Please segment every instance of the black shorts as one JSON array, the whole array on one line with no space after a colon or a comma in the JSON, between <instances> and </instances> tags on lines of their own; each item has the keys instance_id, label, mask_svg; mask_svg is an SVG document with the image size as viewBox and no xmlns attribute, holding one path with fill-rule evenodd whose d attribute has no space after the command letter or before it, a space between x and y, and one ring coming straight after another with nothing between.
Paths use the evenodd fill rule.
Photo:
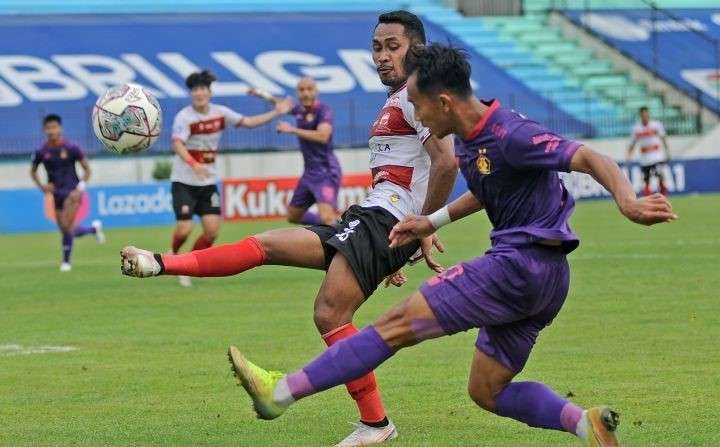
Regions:
<instances>
[{"instance_id":1,"label":"black shorts","mask_svg":"<svg viewBox=\"0 0 720 447\"><path fill-rule=\"evenodd\" d=\"M173 208L176 216L176 220L190 220L195 213L200 216L207 215L221 215L220 198L216 185L198 186L193 186L178 182L172 182L171 190L173 201Z\"/></svg>"},{"instance_id":2,"label":"black shorts","mask_svg":"<svg viewBox=\"0 0 720 447\"><path fill-rule=\"evenodd\" d=\"M645 183L649 183L651 176L656 176L654 177L662 178L662 170L665 164L664 162L660 162L651 165L645 166L641 166L642 173L643 175L643 179Z\"/></svg>"},{"instance_id":3,"label":"black shorts","mask_svg":"<svg viewBox=\"0 0 720 447\"><path fill-rule=\"evenodd\" d=\"M348 261L366 298L372 294L385 277L400 269L418 249L420 245L419 240L404 246L390 249L388 237L392 228L398 221L391 213L380 207L360 207L353 204L340 218L337 224L329 225L318 225L306 227L319 236L322 242L325 253L325 269L327 270L336 252L343 254Z\"/></svg>"}]
</instances>

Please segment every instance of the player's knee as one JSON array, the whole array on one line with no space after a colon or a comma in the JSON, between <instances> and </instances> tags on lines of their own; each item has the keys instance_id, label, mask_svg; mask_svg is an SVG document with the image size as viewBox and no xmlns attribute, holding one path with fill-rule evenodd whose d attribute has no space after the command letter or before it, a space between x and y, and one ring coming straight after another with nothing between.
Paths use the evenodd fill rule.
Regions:
<instances>
[{"instance_id":1,"label":"player's knee","mask_svg":"<svg viewBox=\"0 0 720 447\"><path fill-rule=\"evenodd\" d=\"M205 230L203 233L204 238L210 243L212 243L218 238L219 234L219 229L211 229L209 230Z\"/></svg>"},{"instance_id":2,"label":"player's knee","mask_svg":"<svg viewBox=\"0 0 720 447\"><path fill-rule=\"evenodd\" d=\"M317 328L321 333L326 333L352 321L353 311L337 305L333 300L321 295L316 300L314 311L314 321Z\"/></svg>"},{"instance_id":3,"label":"player's knee","mask_svg":"<svg viewBox=\"0 0 720 447\"><path fill-rule=\"evenodd\" d=\"M480 407L487 411L494 412L496 407L496 402L495 395L490 386L474 384L470 383L468 387L468 393L471 399Z\"/></svg>"},{"instance_id":4,"label":"player's knee","mask_svg":"<svg viewBox=\"0 0 720 447\"><path fill-rule=\"evenodd\" d=\"M321 212L319 215L321 222L326 225L331 225L335 223L337 219L337 218L334 212L330 211L331 212Z\"/></svg>"},{"instance_id":5,"label":"player's knee","mask_svg":"<svg viewBox=\"0 0 720 447\"><path fill-rule=\"evenodd\" d=\"M419 342L413 332L412 323L412 317L408 309L407 302L404 302L386 313L376 321L373 325L390 347L397 349L413 345Z\"/></svg>"}]
</instances>

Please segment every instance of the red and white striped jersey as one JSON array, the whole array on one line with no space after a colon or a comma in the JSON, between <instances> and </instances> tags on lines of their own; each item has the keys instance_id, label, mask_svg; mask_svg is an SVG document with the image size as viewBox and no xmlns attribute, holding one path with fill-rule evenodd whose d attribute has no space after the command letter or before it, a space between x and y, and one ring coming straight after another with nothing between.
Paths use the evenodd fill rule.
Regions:
<instances>
[{"instance_id":1,"label":"red and white striped jersey","mask_svg":"<svg viewBox=\"0 0 720 447\"><path fill-rule=\"evenodd\" d=\"M643 166L649 166L657 163L661 163L665 161L665 156L660 147L662 142L660 138L666 135L664 127L659 121L651 120L646 126L640 122L636 123L632 131L632 136L636 141L640 149L640 164Z\"/></svg>"},{"instance_id":2,"label":"red and white striped jersey","mask_svg":"<svg viewBox=\"0 0 720 447\"><path fill-rule=\"evenodd\" d=\"M210 173L210 177L204 178L198 177L189 165L176 154L173 160L171 180L189 185L200 186L215 184L218 180L215 159L222 133L226 126L234 127L243 120L243 115L236 112L227 107L210 103L208 113L200 113L191 106L187 106L180 110L175 117L172 129L172 139L184 142L192 157L200 163L205 164Z\"/></svg>"},{"instance_id":3,"label":"red and white striped jersey","mask_svg":"<svg viewBox=\"0 0 720 447\"><path fill-rule=\"evenodd\" d=\"M423 145L430 136L430 131L414 118L414 106L408 101L406 87L402 88L390 95L372 126L369 143L371 173L373 177L373 189L369 195L360 205L364 207L379 206L387 210L399 219L408 214L420 214L425 200L429 178L430 158Z\"/></svg>"}]
</instances>

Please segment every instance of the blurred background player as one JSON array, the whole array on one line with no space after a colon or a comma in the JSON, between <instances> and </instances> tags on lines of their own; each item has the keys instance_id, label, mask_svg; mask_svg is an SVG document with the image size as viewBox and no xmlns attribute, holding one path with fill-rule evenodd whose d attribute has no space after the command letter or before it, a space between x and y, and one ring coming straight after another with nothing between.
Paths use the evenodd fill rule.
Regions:
<instances>
[{"instance_id":1,"label":"blurred background player","mask_svg":"<svg viewBox=\"0 0 720 447\"><path fill-rule=\"evenodd\" d=\"M59 115L49 114L43 120L43 130L47 141L35 151L30 174L36 185L45 193L53 194L56 219L57 224L62 234L62 248L63 258L60 268L60 272L69 272L72 268L70 262L74 238L83 236L87 234L95 234L98 243L104 243L105 239L102 229L101 221L95 219L89 227L75 224L76 214L81 204L82 194L91 175L90 167L86 157L78 146L65 140L62 133L62 121ZM42 163L47 174L47 183L42 183L38 175L38 168ZM76 171L76 162L83 167L83 177L80 181Z\"/></svg>"},{"instance_id":2,"label":"blurred background player","mask_svg":"<svg viewBox=\"0 0 720 447\"><path fill-rule=\"evenodd\" d=\"M670 159L670 153L666 138L666 133L663 124L656 120L651 120L649 109L643 106L639 110L639 116L640 120L634 126L632 132L632 140L627 151L626 162L629 163L636 144L640 146L640 165L643 173L644 189L644 195L648 197L651 193L650 181L652 176L658 178L658 192L664 195L668 195L662 172L665 165ZM660 149L661 142L664 149L664 154Z\"/></svg>"},{"instance_id":3,"label":"blurred background player","mask_svg":"<svg viewBox=\"0 0 720 447\"><path fill-rule=\"evenodd\" d=\"M175 155L173 160L171 173L173 205L177 223L172 239L171 253L177 253L190 235L193 227L192 219L195 214L200 217L203 232L194 243L192 250L204 249L210 247L218 236L221 210L219 194L217 188L218 176L215 162L216 154L222 133L226 126L252 128L263 125L290 111L293 103L288 99L277 101L273 110L256 116L244 116L224 106L211 103L211 84L217 79L211 72L204 70L189 75L186 80L186 85L190 92L192 104L181 109L175 117L172 130L172 144ZM180 275L180 283L184 286L190 286L190 279Z\"/></svg>"},{"instance_id":4,"label":"blurred background player","mask_svg":"<svg viewBox=\"0 0 720 447\"><path fill-rule=\"evenodd\" d=\"M278 132L297 135L304 162L304 170L288 207L288 221L292 223L312 225L322 224L331 225L337 218L337 197L342 177L341 168L333 149L332 135L333 131L332 112L330 108L317 100L318 92L315 81L311 78L302 78L296 86L298 103L290 112L296 117L296 127L285 121L279 122L276 128ZM274 103L281 101L253 89L249 93L269 100ZM317 214L307 209L317 203Z\"/></svg>"}]
</instances>

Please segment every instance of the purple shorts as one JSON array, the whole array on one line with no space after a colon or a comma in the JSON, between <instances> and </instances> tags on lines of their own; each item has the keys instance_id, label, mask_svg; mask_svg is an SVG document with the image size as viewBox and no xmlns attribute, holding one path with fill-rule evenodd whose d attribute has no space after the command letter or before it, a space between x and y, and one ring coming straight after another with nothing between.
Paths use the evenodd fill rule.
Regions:
<instances>
[{"instance_id":1,"label":"purple shorts","mask_svg":"<svg viewBox=\"0 0 720 447\"><path fill-rule=\"evenodd\" d=\"M332 205L333 209L337 209L337 197L340 185L340 180L333 177L329 178L320 178L303 175L300 179L293 193L290 203L291 206L307 209L315 203L320 203Z\"/></svg>"},{"instance_id":2,"label":"purple shorts","mask_svg":"<svg viewBox=\"0 0 720 447\"><path fill-rule=\"evenodd\" d=\"M492 248L483 256L457 265L426 282L420 289L444 331L449 335L474 328L480 329L476 343L478 349L513 371L518 372L522 370L528 358L539 332L553 321L565 301L569 286L569 267L564 253L558 249L536 245L521 247Z\"/></svg>"}]
</instances>

